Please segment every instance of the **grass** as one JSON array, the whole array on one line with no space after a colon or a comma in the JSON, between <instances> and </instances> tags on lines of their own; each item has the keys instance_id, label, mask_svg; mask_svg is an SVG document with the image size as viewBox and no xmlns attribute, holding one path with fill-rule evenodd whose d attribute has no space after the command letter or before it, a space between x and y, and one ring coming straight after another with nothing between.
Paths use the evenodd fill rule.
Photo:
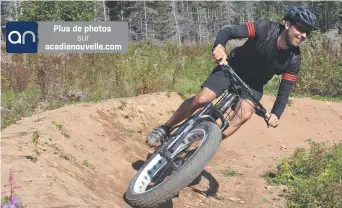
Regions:
<instances>
[{"instance_id":1,"label":"grass","mask_svg":"<svg viewBox=\"0 0 342 208\"><path fill-rule=\"evenodd\" d=\"M89 168L94 169L95 169L94 165L91 164L88 160L84 160L83 163L83 165Z\"/></svg>"},{"instance_id":2,"label":"grass","mask_svg":"<svg viewBox=\"0 0 342 208\"><path fill-rule=\"evenodd\" d=\"M98 147L98 150L99 148L101 152L105 152L107 149L102 147Z\"/></svg>"},{"instance_id":3,"label":"grass","mask_svg":"<svg viewBox=\"0 0 342 208\"><path fill-rule=\"evenodd\" d=\"M40 135L39 130L38 132L37 130L33 132L32 137L32 142L34 145L34 147L35 157L33 157L36 162L38 160L38 156L40 156L41 152L39 151L38 146L40 142L40 138L39 140Z\"/></svg>"},{"instance_id":4,"label":"grass","mask_svg":"<svg viewBox=\"0 0 342 208\"><path fill-rule=\"evenodd\" d=\"M127 105L127 101L121 100L120 101L120 106L117 108L123 111Z\"/></svg>"},{"instance_id":5,"label":"grass","mask_svg":"<svg viewBox=\"0 0 342 208\"><path fill-rule=\"evenodd\" d=\"M173 114L177 111L173 110L169 110L168 109L167 114Z\"/></svg>"},{"instance_id":6,"label":"grass","mask_svg":"<svg viewBox=\"0 0 342 208\"><path fill-rule=\"evenodd\" d=\"M264 198L262 199L262 203L268 203L269 202L268 199Z\"/></svg>"},{"instance_id":7,"label":"grass","mask_svg":"<svg viewBox=\"0 0 342 208\"><path fill-rule=\"evenodd\" d=\"M312 99L317 100L325 101L336 102L342 102L342 97L338 97L324 96L314 95L316 96L311 96Z\"/></svg>"},{"instance_id":8,"label":"grass","mask_svg":"<svg viewBox=\"0 0 342 208\"><path fill-rule=\"evenodd\" d=\"M134 132L134 131L130 129L123 127L122 126L122 130L126 135L127 133L130 137Z\"/></svg>"},{"instance_id":9,"label":"grass","mask_svg":"<svg viewBox=\"0 0 342 208\"><path fill-rule=\"evenodd\" d=\"M65 160L69 160L69 156L65 153L61 151L60 152L59 156L60 155L59 157L65 159Z\"/></svg>"},{"instance_id":10,"label":"grass","mask_svg":"<svg viewBox=\"0 0 342 208\"><path fill-rule=\"evenodd\" d=\"M284 159L278 166L278 173L273 173L269 172L265 176L268 184L273 185L277 185L281 184L286 185L290 188L285 195L287 202L287 207L291 208L314 207L342 207L342 200L341 196L342 190L342 143L331 145L324 143L316 143L309 140L311 149L297 148L290 159Z\"/></svg>"},{"instance_id":11,"label":"grass","mask_svg":"<svg viewBox=\"0 0 342 208\"><path fill-rule=\"evenodd\" d=\"M230 169L227 170L224 170L223 173L224 176L227 177L232 177L242 175L234 170Z\"/></svg>"},{"instance_id":12,"label":"grass","mask_svg":"<svg viewBox=\"0 0 342 208\"><path fill-rule=\"evenodd\" d=\"M70 138L70 136L66 129L64 128L63 124L57 123L57 122L53 120L51 123L58 129L65 138Z\"/></svg>"},{"instance_id":13,"label":"grass","mask_svg":"<svg viewBox=\"0 0 342 208\"><path fill-rule=\"evenodd\" d=\"M59 130L62 130L63 126L63 124L60 124L55 121L50 122Z\"/></svg>"},{"instance_id":14,"label":"grass","mask_svg":"<svg viewBox=\"0 0 342 208\"><path fill-rule=\"evenodd\" d=\"M1 205L6 204L9 202L9 197L7 196L5 196L1 198Z\"/></svg>"},{"instance_id":15,"label":"grass","mask_svg":"<svg viewBox=\"0 0 342 208\"><path fill-rule=\"evenodd\" d=\"M70 159L67 153L66 154L63 150L56 146L56 144L50 144L46 142L45 143L46 145L53 149L54 153L54 154L58 154L60 156L58 157L66 160L69 160ZM49 139L50 143L52 140L51 136Z\"/></svg>"},{"instance_id":16,"label":"grass","mask_svg":"<svg viewBox=\"0 0 342 208\"><path fill-rule=\"evenodd\" d=\"M39 88L30 87L25 90L20 92L13 90L2 90L1 97L1 104L2 108L1 113L1 127L2 129L6 127L11 124L15 123L23 117L31 116L37 107L40 100L39 95ZM3 88L3 82L2 85Z\"/></svg>"},{"instance_id":17,"label":"grass","mask_svg":"<svg viewBox=\"0 0 342 208\"><path fill-rule=\"evenodd\" d=\"M269 194L273 194L273 192L268 190L266 190L266 193Z\"/></svg>"},{"instance_id":18,"label":"grass","mask_svg":"<svg viewBox=\"0 0 342 208\"><path fill-rule=\"evenodd\" d=\"M38 116L39 117L35 120L33 121L35 122L39 122L43 120L44 119Z\"/></svg>"},{"instance_id":19,"label":"grass","mask_svg":"<svg viewBox=\"0 0 342 208\"><path fill-rule=\"evenodd\" d=\"M185 99L198 92L202 83L211 72L215 65L210 56L211 44L186 44L180 47L173 43L166 43L162 45L156 45L150 42L131 43L126 54L25 54L26 60L22 54L12 54L12 62L2 62L1 89L2 110L1 129L5 128L9 125L15 123L23 117L30 116L38 110L46 110L58 108L62 106L82 102L97 102L105 99L135 96L142 94L163 91L167 92L176 91ZM314 96L314 99L320 99L336 101L342 101L342 62L339 56L323 46L327 38L325 34L316 34L311 40L304 44L301 51L303 56L300 75L292 96ZM265 87L264 94L277 95L280 77L274 76ZM124 110L127 105L123 100L117 109ZM228 44L227 53L231 50L232 46L237 44L233 41ZM7 56L6 51L2 55ZM244 43L239 40L239 44Z\"/></svg>"},{"instance_id":20,"label":"grass","mask_svg":"<svg viewBox=\"0 0 342 208\"><path fill-rule=\"evenodd\" d=\"M101 96L101 95L96 94L93 94L89 95L85 101L86 102L98 102L102 100L103 100Z\"/></svg>"}]
</instances>

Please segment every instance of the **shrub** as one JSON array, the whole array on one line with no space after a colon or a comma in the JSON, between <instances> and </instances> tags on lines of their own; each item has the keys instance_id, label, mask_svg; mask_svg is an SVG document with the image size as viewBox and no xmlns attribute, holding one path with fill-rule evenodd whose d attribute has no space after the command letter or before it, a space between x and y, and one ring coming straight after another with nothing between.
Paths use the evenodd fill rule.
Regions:
<instances>
[{"instance_id":1,"label":"shrub","mask_svg":"<svg viewBox=\"0 0 342 208\"><path fill-rule=\"evenodd\" d=\"M294 91L298 94L314 95L327 96L337 96L342 97L342 62L340 58L341 51L342 37L340 36L336 36L330 34L334 34L334 31L326 33L314 32L311 38L304 42L301 48L302 58L302 64L299 78ZM335 46L332 45L334 42Z\"/></svg>"},{"instance_id":2,"label":"shrub","mask_svg":"<svg viewBox=\"0 0 342 208\"><path fill-rule=\"evenodd\" d=\"M289 191L284 195L287 200L287 206L291 208L303 208L320 207L325 208L342 207L342 199L341 195L342 191L342 143L329 146L324 143L320 143L310 142L310 149L308 150L301 148L297 149L289 160L284 159L280 165L278 165L278 174L267 173L266 178L269 184L283 184L289 186Z\"/></svg>"},{"instance_id":3,"label":"shrub","mask_svg":"<svg viewBox=\"0 0 342 208\"><path fill-rule=\"evenodd\" d=\"M21 92L17 92L10 90L3 92L2 91L1 98L2 105L1 112L1 128L4 128L9 125L16 122L17 121L22 117L31 116L34 111L37 107L40 100L39 92L39 88L37 87L30 87Z\"/></svg>"}]
</instances>

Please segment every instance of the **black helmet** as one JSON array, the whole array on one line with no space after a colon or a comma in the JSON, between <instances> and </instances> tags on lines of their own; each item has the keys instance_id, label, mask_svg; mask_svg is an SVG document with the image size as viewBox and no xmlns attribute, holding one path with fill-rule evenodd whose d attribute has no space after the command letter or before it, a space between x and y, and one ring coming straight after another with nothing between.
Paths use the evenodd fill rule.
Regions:
<instances>
[{"instance_id":1,"label":"black helmet","mask_svg":"<svg viewBox=\"0 0 342 208\"><path fill-rule=\"evenodd\" d=\"M312 29L318 30L316 29L319 29L315 26L316 16L311 11L299 5L294 5L296 6L291 6L288 11L284 18L284 20L297 21L299 21L307 25Z\"/></svg>"}]
</instances>

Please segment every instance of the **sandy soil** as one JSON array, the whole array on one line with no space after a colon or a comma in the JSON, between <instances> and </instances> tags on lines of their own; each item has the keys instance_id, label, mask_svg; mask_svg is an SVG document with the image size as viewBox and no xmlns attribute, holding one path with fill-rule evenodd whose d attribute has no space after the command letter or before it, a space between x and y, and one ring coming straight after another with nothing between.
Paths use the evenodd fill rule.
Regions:
<instances>
[{"instance_id":1,"label":"sandy soil","mask_svg":"<svg viewBox=\"0 0 342 208\"><path fill-rule=\"evenodd\" d=\"M26 207L44 208L71 207L129 207L122 198L128 184L149 153L153 151L145 143L145 137L151 129L166 121L183 100L175 93L155 93L131 98L125 98L93 103L78 104L36 114L29 118L25 118L2 131L2 160L1 175L2 185L7 183L9 170L13 170L17 183L23 187L16 192ZM212 207L257 208L284 207L284 200L280 195L285 187L268 187L262 176L268 171L274 171L281 158L288 157L298 147L308 147L308 138L317 141L342 142L342 103L326 102L297 97L285 111L278 128L267 128L261 117L255 116L230 138L221 143L220 149L203 172L199 184L184 189L171 201L165 203L160 207ZM261 102L270 109L274 101L274 97L265 96ZM35 153L35 146L31 139L39 134L38 150L39 156ZM234 176L225 173L230 171L237 172Z\"/></svg>"}]
</instances>

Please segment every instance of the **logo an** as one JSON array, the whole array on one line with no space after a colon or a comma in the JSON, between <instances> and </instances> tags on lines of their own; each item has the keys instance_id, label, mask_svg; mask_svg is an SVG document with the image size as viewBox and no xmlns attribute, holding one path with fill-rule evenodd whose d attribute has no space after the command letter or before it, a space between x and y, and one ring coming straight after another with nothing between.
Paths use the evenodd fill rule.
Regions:
<instances>
[{"instance_id":1,"label":"logo an","mask_svg":"<svg viewBox=\"0 0 342 208\"><path fill-rule=\"evenodd\" d=\"M15 22L7 22L6 27L6 51L9 53L37 53L38 49L38 26L37 22L17 21Z\"/></svg>"}]
</instances>

